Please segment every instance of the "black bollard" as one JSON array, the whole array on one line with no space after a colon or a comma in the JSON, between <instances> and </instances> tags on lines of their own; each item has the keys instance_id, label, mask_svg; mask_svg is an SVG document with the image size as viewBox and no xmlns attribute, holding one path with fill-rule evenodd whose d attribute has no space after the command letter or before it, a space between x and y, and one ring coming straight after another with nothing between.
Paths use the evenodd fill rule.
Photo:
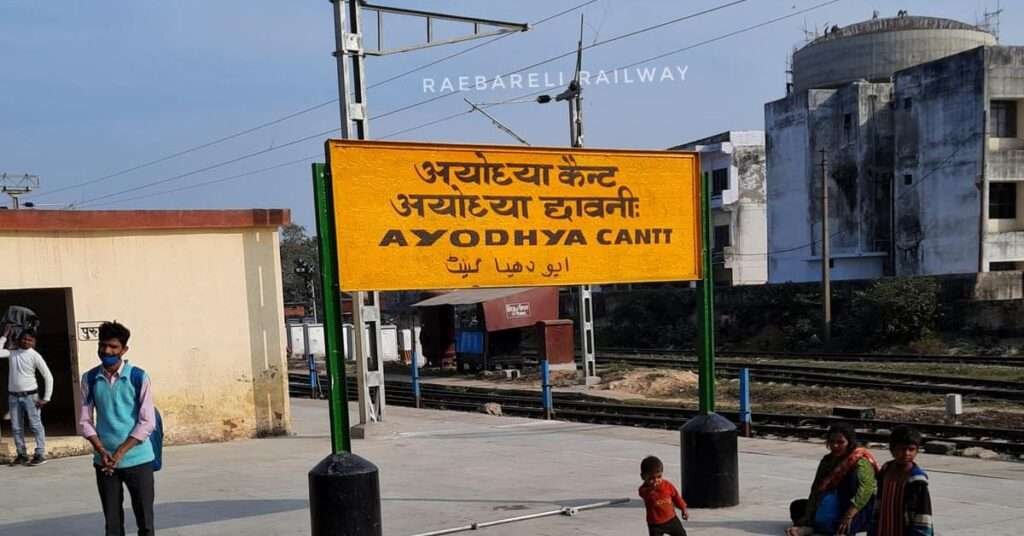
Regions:
<instances>
[{"instance_id":1,"label":"black bollard","mask_svg":"<svg viewBox=\"0 0 1024 536\"><path fill-rule=\"evenodd\" d=\"M309 502L311 517L311 535L316 536L382 536L380 491L378 467L353 453L329 455L309 472Z\"/></svg>"},{"instance_id":2,"label":"black bollard","mask_svg":"<svg viewBox=\"0 0 1024 536\"><path fill-rule=\"evenodd\" d=\"M681 482L683 495L688 505L699 508L713 508L734 506L739 504L737 429L734 424L727 419L715 413L700 415L689 420L680 428L682 473Z\"/></svg>"}]
</instances>

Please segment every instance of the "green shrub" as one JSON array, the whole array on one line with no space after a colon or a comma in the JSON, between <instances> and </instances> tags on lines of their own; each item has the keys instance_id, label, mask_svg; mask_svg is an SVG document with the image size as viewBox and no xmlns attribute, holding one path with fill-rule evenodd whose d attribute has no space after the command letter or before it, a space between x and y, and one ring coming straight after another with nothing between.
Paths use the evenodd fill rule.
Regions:
<instances>
[{"instance_id":1,"label":"green shrub","mask_svg":"<svg viewBox=\"0 0 1024 536\"><path fill-rule=\"evenodd\" d=\"M905 344L924 338L932 333L939 317L939 283L931 278L885 278L876 281L869 288L854 293L851 309L846 321L841 323L842 333L847 345L866 348L873 348L886 345Z\"/></svg>"}]
</instances>

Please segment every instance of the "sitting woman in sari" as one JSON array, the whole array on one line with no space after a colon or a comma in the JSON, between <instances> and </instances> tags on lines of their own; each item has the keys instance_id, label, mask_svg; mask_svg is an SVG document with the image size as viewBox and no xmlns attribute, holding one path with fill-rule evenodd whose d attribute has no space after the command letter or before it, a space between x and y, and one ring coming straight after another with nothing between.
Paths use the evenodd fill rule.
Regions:
<instances>
[{"instance_id":1,"label":"sitting woman in sari","mask_svg":"<svg viewBox=\"0 0 1024 536\"><path fill-rule=\"evenodd\" d=\"M796 500L791 504L790 511L793 524L786 532L786 536L806 536L816 533L850 535L865 531L871 518L877 484L875 478L880 466L868 450L858 446L854 430L847 424L836 424L830 428L826 437L826 444L830 452L820 461L812 486L809 498Z\"/></svg>"}]
</instances>

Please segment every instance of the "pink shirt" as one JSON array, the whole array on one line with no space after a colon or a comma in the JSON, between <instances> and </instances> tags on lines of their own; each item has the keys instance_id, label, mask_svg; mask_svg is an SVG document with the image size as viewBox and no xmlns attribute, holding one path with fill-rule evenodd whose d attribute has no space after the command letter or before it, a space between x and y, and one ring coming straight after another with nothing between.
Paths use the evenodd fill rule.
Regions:
<instances>
[{"instance_id":1,"label":"pink shirt","mask_svg":"<svg viewBox=\"0 0 1024 536\"><path fill-rule=\"evenodd\" d=\"M143 381L140 392L141 400L137 423L129 435L141 442L147 439L155 427L155 412L151 389L151 383L147 374ZM95 428L94 413L94 406L90 401L89 393L90 387L84 380L81 386L82 403L79 416L79 426L82 436L86 438L99 435ZM124 367L123 360L114 374L108 374L106 369L101 368L100 379L112 384L118 380Z\"/></svg>"}]
</instances>

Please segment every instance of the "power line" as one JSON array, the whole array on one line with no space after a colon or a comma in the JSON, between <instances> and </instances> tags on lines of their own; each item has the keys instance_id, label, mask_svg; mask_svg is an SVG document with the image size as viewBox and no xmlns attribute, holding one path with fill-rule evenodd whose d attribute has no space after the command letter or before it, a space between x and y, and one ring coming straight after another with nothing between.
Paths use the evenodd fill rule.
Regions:
<instances>
[{"instance_id":1,"label":"power line","mask_svg":"<svg viewBox=\"0 0 1024 536\"><path fill-rule=\"evenodd\" d=\"M490 84L497 80L541 66L578 53L582 50L586 50L609 44L621 40L711 13L746 2L748 0L734 0L730 2L653 25L645 27L601 41L595 42L580 49L575 49L517 69L498 75L487 80L484 84ZM445 93L420 101L393 109L379 115L374 116L374 119L380 119L462 93L463 89L454 89L450 92ZM827 3L833 3L841 0L832 0Z\"/></svg>"},{"instance_id":2,"label":"power line","mask_svg":"<svg viewBox=\"0 0 1024 536\"><path fill-rule=\"evenodd\" d=\"M779 17L772 19L703 41L689 45L685 47L647 58L613 69L620 70L638 65L703 46L714 42L778 22L836 3L842 0L831 0ZM502 101L491 103L480 103L479 106L485 107L532 102L531 97L547 92L547 87L537 91L519 95ZM457 117L463 114L454 114L440 120L432 121L430 125ZM428 124L407 128L403 132L414 130L428 126ZM573 51L554 58L559 59L577 52ZM539 64L535 64L521 70L529 69ZM619 36L611 39L618 39L625 36ZM445 94L445 96L457 93L458 92ZM551 59L541 63L547 63ZM512 74L520 71L514 71Z\"/></svg>"},{"instance_id":3,"label":"power line","mask_svg":"<svg viewBox=\"0 0 1024 536\"><path fill-rule=\"evenodd\" d=\"M169 194L198 188L214 184L226 182L278 169L292 165L322 158L322 154L319 153L314 155L272 166L225 177L167 190L116 200L109 203L115 204Z\"/></svg>"},{"instance_id":4,"label":"power line","mask_svg":"<svg viewBox=\"0 0 1024 536\"><path fill-rule=\"evenodd\" d=\"M252 153L200 169L138 186L124 190L89 199L78 204L82 206L101 200L187 177L205 171L216 168L274 150L340 130L333 129L322 133L316 134L288 142L279 146ZM660 28L711 13L746 2L748 0L734 0L727 3L636 30L582 47L583 50L604 45ZM418 107L462 92L462 90L455 90L438 96L394 109L373 118L379 119ZM579 50L573 50L489 79L488 83L500 78L514 74L552 62L567 56L576 54ZM456 117L462 113L450 116L444 120ZM442 120L436 120L430 124L442 123ZM835 2L840 0L831 0Z\"/></svg>"},{"instance_id":5,"label":"power line","mask_svg":"<svg viewBox=\"0 0 1024 536\"><path fill-rule=\"evenodd\" d=\"M434 120L387 134L376 139L387 139L409 132L437 124L451 120L461 116L467 115L472 113L472 109L470 110L459 112Z\"/></svg>"},{"instance_id":6,"label":"power line","mask_svg":"<svg viewBox=\"0 0 1024 536\"><path fill-rule=\"evenodd\" d=\"M34 198L39 198L105 181L114 178L219 144L286 121L338 102L338 98L334 98L243 130L152 160L102 176L79 183L44 192L36 193ZM506 33L492 39L398 74L369 86L370 89L378 87L480 48L517 33ZM588 0L570 8L546 17L530 24L534 26L538 26L594 3L599 0Z\"/></svg>"},{"instance_id":7,"label":"power line","mask_svg":"<svg viewBox=\"0 0 1024 536\"><path fill-rule=\"evenodd\" d=\"M72 189L91 185L160 163L227 141L288 120L335 103L338 99L333 99L292 113L282 117L205 143L153 160L103 176L80 183L63 187L38 194L36 198L44 197Z\"/></svg>"},{"instance_id":8,"label":"power line","mask_svg":"<svg viewBox=\"0 0 1024 536\"><path fill-rule=\"evenodd\" d=\"M661 54L640 60L636 62L619 67L617 69L625 69L672 55L721 40L784 20L842 1L843 0L829 0L789 14L778 17L706 40Z\"/></svg>"},{"instance_id":9,"label":"power line","mask_svg":"<svg viewBox=\"0 0 1024 536\"><path fill-rule=\"evenodd\" d=\"M780 17L779 17L726 34L666 53L661 54L633 63L621 68L626 68L681 52L689 50L729 37L733 36L777 22L803 14L809 11L818 9L836 3L841 0L832 0ZM377 139L388 139L402 134L431 126L452 120L459 117L473 113L469 110L456 113L410 127L393 132ZM528 102L525 99L547 91L547 88L541 90L510 98L500 102L479 104L483 107L488 107L514 103ZM764 255L786 252L804 248L818 242L816 241L798 247L769 253ZM624 34L605 41L607 42L624 38L630 34L634 35L642 30L638 30L628 34ZM575 53L575 51L558 56L553 59L546 60L540 64L552 61ZM102 197L105 198L120 195L128 192L119 192ZM727 7L732 4L727 4L714 9L719 9ZM674 21L669 21L656 26L663 26ZM449 96L458 93L455 92L442 95ZM102 198L96 198L89 201L91 202ZM520 70L531 68L531 65ZM761 255L759 254L746 254L749 255ZM240 158L246 158L250 155L248 155ZM397 113L397 111L389 112L390 113ZM678 22L679 18L674 20ZM595 43L593 46L601 43ZM555 16L566 13L564 12Z\"/></svg>"},{"instance_id":10,"label":"power line","mask_svg":"<svg viewBox=\"0 0 1024 536\"><path fill-rule=\"evenodd\" d=\"M178 180L200 173L225 166L246 159L317 138L321 138L335 132L339 131L341 128L334 128L311 135L276 146L251 153L226 161L215 164L199 169L180 174L155 181L120 191L95 197L69 206L74 207L80 207L90 205L98 201L144 189L161 184Z\"/></svg>"}]
</instances>

